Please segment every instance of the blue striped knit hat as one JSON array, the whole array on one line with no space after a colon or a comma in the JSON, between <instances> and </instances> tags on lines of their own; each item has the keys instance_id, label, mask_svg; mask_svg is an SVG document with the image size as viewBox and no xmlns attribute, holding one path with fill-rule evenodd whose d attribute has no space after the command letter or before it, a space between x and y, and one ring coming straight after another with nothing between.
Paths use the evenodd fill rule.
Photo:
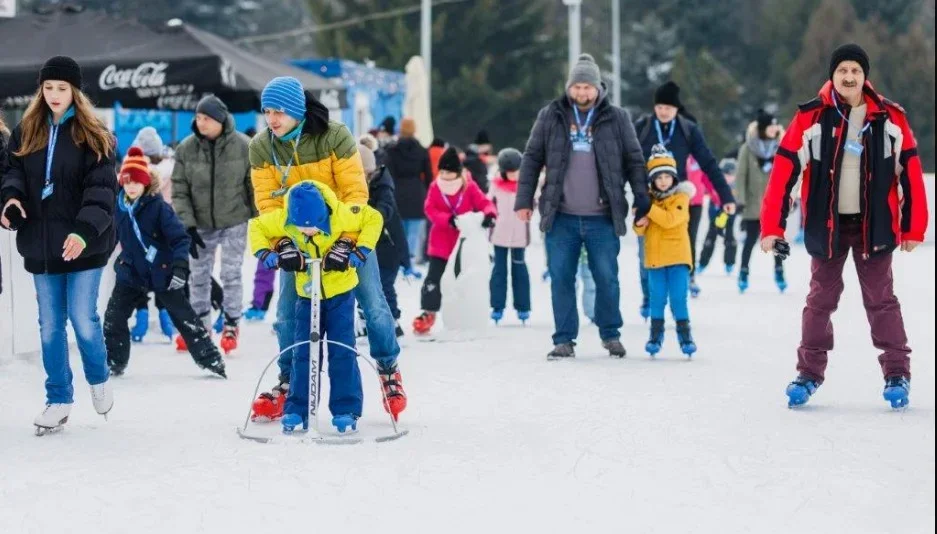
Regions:
<instances>
[{"instance_id":1,"label":"blue striped knit hat","mask_svg":"<svg viewBox=\"0 0 937 534\"><path fill-rule=\"evenodd\" d=\"M306 111L305 96L301 82L293 77L284 76L272 79L264 88L261 95L261 106L263 110L270 109L283 112L298 121L304 120Z\"/></svg>"}]
</instances>

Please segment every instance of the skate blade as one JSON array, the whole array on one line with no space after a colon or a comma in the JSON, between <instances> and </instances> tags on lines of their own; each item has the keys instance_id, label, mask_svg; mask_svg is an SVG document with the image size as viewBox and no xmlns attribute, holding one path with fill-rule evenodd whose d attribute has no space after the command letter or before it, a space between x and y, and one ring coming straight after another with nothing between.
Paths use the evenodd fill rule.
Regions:
<instances>
[{"instance_id":1,"label":"skate blade","mask_svg":"<svg viewBox=\"0 0 937 534\"><path fill-rule=\"evenodd\" d=\"M239 427L235 430L241 439L267 444L282 443L312 443L324 445L354 445L369 441L377 443L384 443L397 440L409 434L409 430L403 429L387 435L378 436L371 438L365 438L359 435L344 437L329 434L323 435L312 432L287 434L278 436L259 436L250 433Z\"/></svg>"},{"instance_id":2,"label":"skate blade","mask_svg":"<svg viewBox=\"0 0 937 534\"><path fill-rule=\"evenodd\" d=\"M39 437L50 434L54 434L59 432L63 430L64 426L60 425L53 427L46 427L35 425L35 436Z\"/></svg>"}]
</instances>

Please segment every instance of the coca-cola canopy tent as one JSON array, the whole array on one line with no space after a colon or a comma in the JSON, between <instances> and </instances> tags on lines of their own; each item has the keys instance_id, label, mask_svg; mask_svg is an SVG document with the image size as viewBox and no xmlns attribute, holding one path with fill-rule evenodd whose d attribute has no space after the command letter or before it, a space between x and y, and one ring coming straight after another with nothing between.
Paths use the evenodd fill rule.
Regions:
<instances>
[{"instance_id":1,"label":"coca-cola canopy tent","mask_svg":"<svg viewBox=\"0 0 937 534\"><path fill-rule=\"evenodd\" d=\"M347 107L345 92L340 83L247 51L211 33L180 23L156 31L131 20L117 18L99 11L67 9L52 9L0 21L0 35L6 46L0 47L0 103L5 107L24 108L36 92L39 69L50 56L69 55L82 66L83 90L98 107L108 107L118 102L126 108L193 110L201 97L210 92L220 97L234 113L259 109L260 93L267 82L274 77L287 75L296 77L328 107L337 109Z\"/></svg>"}]
</instances>

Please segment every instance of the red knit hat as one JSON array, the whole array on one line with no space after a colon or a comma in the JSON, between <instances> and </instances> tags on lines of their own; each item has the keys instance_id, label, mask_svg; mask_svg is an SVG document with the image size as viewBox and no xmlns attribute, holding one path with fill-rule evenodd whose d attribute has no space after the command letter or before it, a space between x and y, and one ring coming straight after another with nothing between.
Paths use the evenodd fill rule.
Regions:
<instances>
[{"instance_id":1,"label":"red knit hat","mask_svg":"<svg viewBox=\"0 0 937 534\"><path fill-rule=\"evenodd\" d=\"M131 181L141 184L145 187L149 186L151 182L151 178L149 170L149 164L140 147L131 147L128 151L120 169L119 178L119 183L122 186Z\"/></svg>"}]
</instances>

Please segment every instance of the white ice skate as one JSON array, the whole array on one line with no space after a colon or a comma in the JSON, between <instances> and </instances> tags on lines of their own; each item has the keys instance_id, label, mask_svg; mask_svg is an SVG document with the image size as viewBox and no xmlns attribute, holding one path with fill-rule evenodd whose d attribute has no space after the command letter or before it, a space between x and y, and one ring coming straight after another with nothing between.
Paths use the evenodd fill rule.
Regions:
<instances>
[{"instance_id":1,"label":"white ice skate","mask_svg":"<svg viewBox=\"0 0 937 534\"><path fill-rule=\"evenodd\" d=\"M40 436L59 431L67 421L71 410L71 404L47 404L43 412L36 417L34 421L35 428L35 435Z\"/></svg>"},{"instance_id":2,"label":"white ice skate","mask_svg":"<svg viewBox=\"0 0 937 534\"><path fill-rule=\"evenodd\" d=\"M99 384L91 386L91 392L93 404L95 409L98 414L103 415L107 420L107 415L113 406L114 402L112 390L109 381Z\"/></svg>"}]
</instances>

